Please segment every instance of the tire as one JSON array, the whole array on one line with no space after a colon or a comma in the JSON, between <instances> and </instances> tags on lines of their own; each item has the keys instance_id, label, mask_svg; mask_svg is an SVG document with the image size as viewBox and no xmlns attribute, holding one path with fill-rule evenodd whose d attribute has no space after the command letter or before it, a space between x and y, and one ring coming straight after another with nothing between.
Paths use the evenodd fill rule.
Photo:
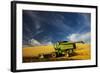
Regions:
<instances>
[{"instance_id":1,"label":"tire","mask_svg":"<svg viewBox=\"0 0 100 73\"><path fill-rule=\"evenodd\" d=\"M39 58L43 59L41 58L44 58L44 56L45 55L41 54L40 53Z\"/></svg>"},{"instance_id":2,"label":"tire","mask_svg":"<svg viewBox=\"0 0 100 73\"><path fill-rule=\"evenodd\" d=\"M74 52L73 49L70 49L69 52L69 57L71 57L72 56Z\"/></svg>"},{"instance_id":3,"label":"tire","mask_svg":"<svg viewBox=\"0 0 100 73\"><path fill-rule=\"evenodd\" d=\"M69 53L67 51L65 55L67 57L69 57Z\"/></svg>"},{"instance_id":4,"label":"tire","mask_svg":"<svg viewBox=\"0 0 100 73\"><path fill-rule=\"evenodd\" d=\"M52 58L56 58L56 53L52 53L51 56Z\"/></svg>"},{"instance_id":5,"label":"tire","mask_svg":"<svg viewBox=\"0 0 100 73\"><path fill-rule=\"evenodd\" d=\"M70 49L69 52L69 54L72 54L73 53L73 49Z\"/></svg>"}]
</instances>

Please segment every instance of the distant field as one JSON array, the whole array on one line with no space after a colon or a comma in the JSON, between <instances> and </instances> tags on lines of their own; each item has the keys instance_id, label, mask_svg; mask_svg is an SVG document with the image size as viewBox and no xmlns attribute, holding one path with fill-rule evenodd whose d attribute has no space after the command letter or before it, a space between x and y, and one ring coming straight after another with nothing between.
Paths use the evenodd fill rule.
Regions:
<instances>
[{"instance_id":1,"label":"distant field","mask_svg":"<svg viewBox=\"0 0 100 73\"><path fill-rule=\"evenodd\" d=\"M61 61L66 60L84 60L91 59L90 51L91 53L90 47L91 49L90 44L83 44L77 43L76 45L75 54L73 56L69 57L64 56L55 58L51 58L45 59L46 58L42 59L34 59L31 57L36 57L37 56L41 53L42 54L46 54L54 52L55 50L53 46L54 45L49 45L39 46L29 47L25 47L22 49L23 61L24 63L25 61L24 62L25 58L27 58L27 62L35 62L48 61L59 61L63 60Z\"/></svg>"}]
</instances>

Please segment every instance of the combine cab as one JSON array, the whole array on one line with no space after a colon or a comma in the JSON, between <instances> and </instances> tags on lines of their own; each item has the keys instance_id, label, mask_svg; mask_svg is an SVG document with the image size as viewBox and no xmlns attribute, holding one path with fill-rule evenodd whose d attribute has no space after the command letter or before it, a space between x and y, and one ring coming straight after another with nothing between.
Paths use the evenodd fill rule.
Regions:
<instances>
[{"instance_id":1,"label":"combine cab","mask_svg":"<svg viewBox=\"0 0 100 73\"><path fill-rule=\"evenodd\" d=\"M55 57L64 55L68 57L75 52L74 51L74 50L76 47L75 43L66 41L62 41L60 42L56 42L58 43L54 44L55 51L56 52L52 53L52 57Z\"/></svg>"}]
</instances>

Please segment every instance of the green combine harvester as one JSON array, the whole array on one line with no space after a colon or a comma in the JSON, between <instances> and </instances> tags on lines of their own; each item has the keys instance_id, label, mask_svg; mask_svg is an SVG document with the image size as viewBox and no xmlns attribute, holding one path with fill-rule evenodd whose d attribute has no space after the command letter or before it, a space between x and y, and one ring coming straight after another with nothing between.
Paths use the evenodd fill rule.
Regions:
<instances>
[{"instance_id":1,"label":"green combine harvester","mask_svg":"<svg viewBox=\"0 0 100 73\"><path fill-rule=\"evenodd\" d=\"M73 54L76 47L75 43L66 41L62 41L60 42L56 42L58 43L54 44L55 52L50 55L53 55L51 56L55 58L56 57L64 55L68 57Z\"/></svg>"}]
</instances>

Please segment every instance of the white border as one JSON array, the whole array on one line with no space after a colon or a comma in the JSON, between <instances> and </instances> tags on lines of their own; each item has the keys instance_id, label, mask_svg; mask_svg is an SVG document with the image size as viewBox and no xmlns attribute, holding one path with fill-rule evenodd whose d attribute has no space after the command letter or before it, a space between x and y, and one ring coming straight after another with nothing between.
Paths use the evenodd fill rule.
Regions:
<instances>
[{"instance_id":1,"label":"white border","mask_svg":"<svg viewBox=\"0 0 100 73\"><path fill-rule=\"evenodd\" d=\"M15 55L17 55L16 59L17 61L16 66L17 64L17 70L28 69L34 69L45 68L60 67L65 67L80 66L90 65L94 65L96 64L95 60L96 52L95 48L96 44L95 44L96 42L95 37L96 39L95 30L96 32L95 26L96 28L95 24L96 26L95 22L96 23L95 19L96 19L95 15L96 11L94 8L90 8L74 7L69 7L65 6L67 7L61 6L62 7L58 6L54 6L36 5L32 4L34 5L29 4L31 5L25 4L17 4L17 8L16 12L17 16L17 22L16 20L17 25L16 23L17 27L17 34L16 32L17 36L17 46L16 50L17 54ZM91 33L92 31L91 36L92 36L91 39L92 37L91 44L91 60L85 60L69 61L64 61L50 62L46 62L30 63L22 63L22 12L23 8L25 10L34 10L49 11L55 11L70 12L76 12L87 13L91 13Z\"/></svg>"}]
</instances>

